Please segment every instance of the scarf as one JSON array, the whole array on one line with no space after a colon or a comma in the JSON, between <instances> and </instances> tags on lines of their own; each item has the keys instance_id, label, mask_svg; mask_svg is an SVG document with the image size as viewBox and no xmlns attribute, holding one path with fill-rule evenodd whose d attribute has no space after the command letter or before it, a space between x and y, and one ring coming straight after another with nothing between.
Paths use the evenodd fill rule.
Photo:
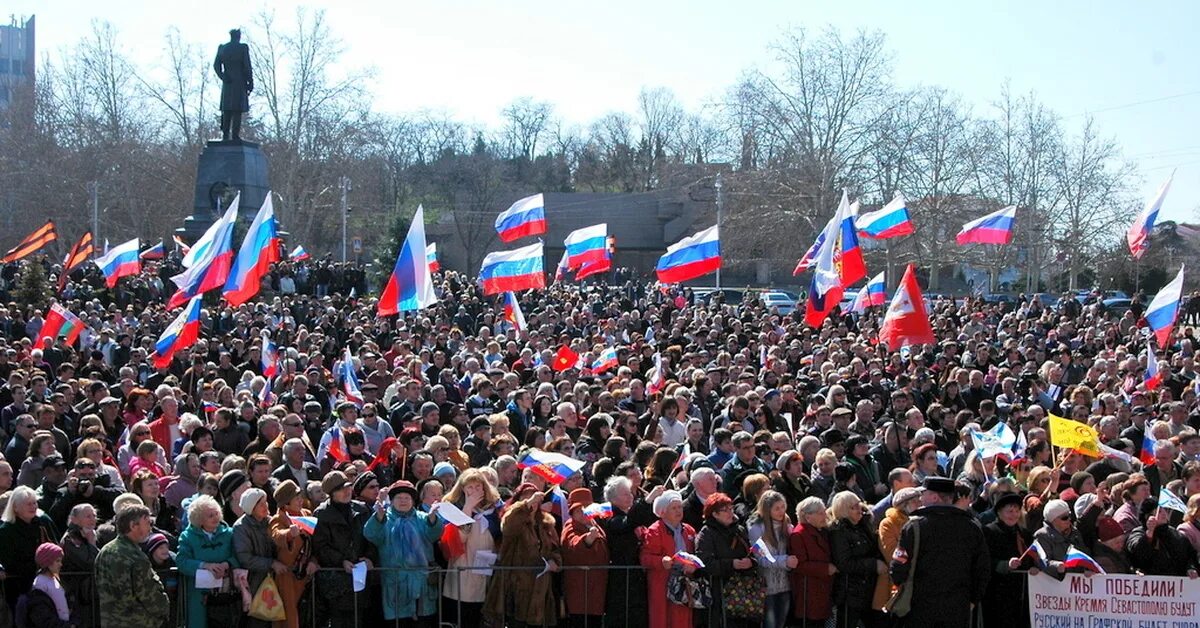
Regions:
<instances>
[{"instance_id":1,"label":"scarf","mask_svg":"<svg viewBox=\"0 0 1200 628\"><path fill-rule=\"evenodd\" d=\"M57 614L60 620L67 621L71 618L66 597L65 591L57 577L45 573L41 573L35 577L32 588L42 591L53 600Z\"/></svg>"},{"instance_id":2,"label":"scarf","mask_svg":"<svg viewBox=\"0 0 1200 628\"><path fill-rule=\"evenodd\" d=\"M428 546L417 528L424 523L416 517L419 511L415 508L405 513L401 513L393 508L389 514L397 520L392 531L393 536L392 541L397 543L398 547L403 548L402 556L406 567L429 567Z\"/></svg>"}]
</instances>

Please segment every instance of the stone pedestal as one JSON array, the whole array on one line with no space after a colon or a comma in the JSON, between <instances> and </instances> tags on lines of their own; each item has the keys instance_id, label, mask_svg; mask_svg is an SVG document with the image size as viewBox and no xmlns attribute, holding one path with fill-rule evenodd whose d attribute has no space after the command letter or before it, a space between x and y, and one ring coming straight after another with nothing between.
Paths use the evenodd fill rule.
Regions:
<instances>
[{"instance_id":1,"label":"stone pedestal","mask_svg":"<svg viewBox=\"0 0 1200 628\"><path fill-rule=\"evenodd\" d=\"M242 141L209 141L199 157L192 215L185 219L184 226L175 231L189 244L199 238L218 217L218 208L223 212L237 193L241 193L239 216L239 222L248 222L261 206L269 190L267 159L258 144Z\"/></svg>"}]
</instances>

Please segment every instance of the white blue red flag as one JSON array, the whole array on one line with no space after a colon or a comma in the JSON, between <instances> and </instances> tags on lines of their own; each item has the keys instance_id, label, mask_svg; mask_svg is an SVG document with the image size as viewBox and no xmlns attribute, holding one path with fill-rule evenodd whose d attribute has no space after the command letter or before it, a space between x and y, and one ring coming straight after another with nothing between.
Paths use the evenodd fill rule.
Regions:
<instances>
[{"instance_id":1,"label":"white blue red flag","mask_svg":"<svg viewBox=\"0 0 1200 628\"><path fill-rule=\"evenodd\" d=\"M261 335L263 346L261 352L261 363L263 377L269 381L275 378L279 373L279 357L276 345L271 340L267 332L265 331Z\"/></svg>"},{"instance_id":2,"label":"white blue red flag","mask_svg":"<svg viewBox=\"0 0 1200 628\"><path fill-rule=\"evenodd\" d=\"M604 260L608 258L607 241L607 223L602 223L575 230L568 234L564 241L568 268L574 269L587 264Z\"/></svg>"},{"instance_id":3,"label":"white blue red flag","mask_svg":"<svg viewBox=\"0 0 1200 628\"><path fill-rule=\"evenodd\" d=\"M1062 564L1067 568L1073 568L1084 569L1095 573L1102 574L1106 573L1099 563L1085 553L1074 546L1070 544Z\"/></svg>"},{"instance_id":4,"label":"white blue red flag","mask_svg":"<svg viewBox=\"0 0 1200 628\"><path fill-rule=\"evenodd\" d=\"M160 242L140 253L139 257L143 260L157 260L165 258L165 250L163 241L161 239Z\"/></svg>"},{"instance_id":5,"label":"white blue red flag","mask_svg":"<svg viewBox=\"0 0 1200 628\"><path fill-rule=\"evenodd\" d=\"M1155 295L1146 309L1144 318L1155 337L1160 348L1170 347L1173 329L1178 317L1181 302L1184 277L1184 268L1182 264L1177 275Z\"/></svg>"},{"instance_id":6,"label":"white blue red flag","mask_svg":"<svg viewBox=\"0 0 1200 628\"><path fill-rule=\"evenodd\" d=\"M518 333L522 331L526 328L526 320L521 310L517 299L514 292L509 291L504 293L503 315L504 319L510 323Z\"/></svg>"},{"instance_id":7,"label":"white blue red flag","mask_svg":"<svg viewBox=\"0 0 1200 628\"><path fill-rule=\"evenodd\" d=\"M199 240L188 254L194 256L193 263L182 273L171 278L179 288L168 301L168 309L179 307L193 297L211 290L224 287L229 276L233 260L232 237L237 218L240 193L222 217L207 230L201 240L208 240L202 249Z\"/></svg>"},{"instance_id":8,"label":"white blue red flag","mask_svg":"<svg viewBox=\"0 0 1200 628\"><path fill-rule=\"evenodd\" d=\"M419 205L413 217L407 236L401 245L397 260L379 299L377 312L381 317L409 311L415 311L432 306L439 301L434 291L430 266L427 260L427 244L425 234L423 207Z\"/></svg>"},{"instance_id":9,"label":"white blue red flag","mask_svg":"<svg viewBox=\"0 0 1200 628\"><path fill-rule=\"evenodd\" d=\"M1016 206L1012 205L965 224L955 238L958 245L964 245L973 243L998 245L1009 244L1012 239L1015 220Z\"/></svg>"},{"instance_id":10,"label":"white blue red flag","mask_svg":"<svg viewBox=\"0 0 1200 628\"><path fill-rule=\"evenodd\" d=\"M437 273L440 269L440 264L438 260L436 243L428 243L425 251L426 261L431 273Z\"/></svg>"},{"instance_id":11,"label":"white blue red flag","mask_svg":"<svg viewBox=\"0 0 1200 628\"><path fill-rule=\"evenodd\" d=\"M908 211L906 200L902 194L898 193L894 199L879 210L874 212L869 212L858 217L855 222L857 228L864 236L874 239L887 239L912 234L915 230Z\"/></svg>"},{"instance_id":12,"label":"white blue red flag","mask_svg":"<svg viewBox=\"0 0 1200 628\"><path fill-rule=\"evenodd\" d=\"M480 278L485 295L492 295L507 291L516 291L528 289L540 289L545 287L545 279L543 267L543 243L537 243L509 251L490 252L483 260L481 265Z\"/></svg>"},{"instance_id":13,"label":"white blue red flag","mask_svg":"<svg viewBox=\"0 0 1200 628\"><path fill-rule=\"evenodd\" d=\"M303 261L311 258L311 255L305 250L303 246L298 244L290 253L289 258L293 261Z\"/></svg>"},{"instance_id":14,"label":"white blue red flag","mask_svg":"<svg viewBox=\"0 0 1200 628\"><path fill-rule=\"evenodd\" d=\"M606 347L592 363L591 367L592 373L601 373L611 368L615 368L619 365L617 349L614 347Z\"/></svg>"},{"instance_id":15,"label":"white blue red flag","mask_svg":"<svg viewBox=\"0 0 1200 628\"><path fill-rule=\"evenodd\" d=\"M1145 252L1149 245L1148 239L1157 221L1157 218L1163 202L1172 182L1175 171L1173 170L1167 180L1161 184L1155 194L1145 205L1127 232L1127 243L1134 259L1139 259Z\"/></svg>"},{"instance_id":16,"label":"white blue red flag","mask_svg":"<svg viewBox=\"0 0 1200 628\"><path fill-rule=\"evenodd\" d=\"M224 298L235 307L252 299L261 289L261 280L270 271L271 265L280 261L280 245L274 213L271 193L268 191L261 207L247 230L240 248L229 271L224 290Z\"/></svg>"},{"instance_id":17,"label":"white blue red flag","mask_svg":"<svg viewBox=\"0 0 1200 628\"><path fill-rule=\"evenodd\" d=\"M105 277L107 287L113 288L121 277L136 275L141 271L139 252L139 240L136 238L111 248L102 256L93 260L103 273Z\"/></svg>"},{"instance_id":18,"label":"white blue red flag","mask_svg":"<svg viewBox=\"0 0 1200 628\"><path fill-rule=\"evenodd\" d=\"M495 227L502 242L510 242L524 237L545 234L546 228L544 195L540 193L516 201L512 206L498 215L495 221Z\"/></svg>"},{"instance_id":19,"label":"white blue red flag","mask_svg":"<svg viewBox=\"0 0 1200 628\"><path fill-rule=\"evenodd\" d=\"M160 368L169 366L174 356L177 352L194 344L199 337L201 310L201 297L197 295L189 300L186 306L168 326L160 336L155 345L154 353L150 356L150 360L154 366Z\"/></svg>"},{"instance_id":20,"label":"white blue red flag","mask_svg":"<svg viewBox=\"0 0 1200 628\"><path fill-rule=\"evenodd\" d=\"M1147 361L1146 368L1143 375L1143 383L1147 391L1153 391L1161 384L1162 378L1158 366L1158 362L1153 350L1153 347L1147 344Z\"/></svg>"},{"instance_id":21,"label":"white blue red flag","mask_svg":"<svg viewBox=\"0 0 1200 628\"><path fill-rule=\"evenodd\" d=\"M359 385L355 371L353 360L349 347L346 346L343 358L339 367L339 378L341 382L344 399L360 407L364 404L364 400Z\"/></svg>"},{"instance_id":22,"label":"white blue red flag","mask_svg":"<svg viewBox=\"0 0 1200 628\"><path fill-rule=\"evenodd\" d=\"M667 252L660 257L656 267L657 281L664 283L679 283L714 272L720 268L721 257L718 226L713 226L687 237L668 247Z\"/></svg>"},{"instance_id":23,"label":"white blue red flag","mask_svg":"<svg viewBox=\"0 0 1200 628\"><path fill-rule=\"evenodd\" d=\"M547 452L537 449L530 449L518 463L519 468L524 469L528 468L540 477L552 484L560 484L572 475L580 470L585 466L585 462L554 452Z\"/></svg>"}]
</instances>

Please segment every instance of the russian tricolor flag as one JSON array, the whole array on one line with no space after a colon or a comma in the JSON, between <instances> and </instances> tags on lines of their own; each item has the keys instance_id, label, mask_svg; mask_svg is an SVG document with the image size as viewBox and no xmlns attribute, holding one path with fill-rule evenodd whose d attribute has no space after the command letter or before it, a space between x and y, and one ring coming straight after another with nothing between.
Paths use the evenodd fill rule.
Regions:
<instances>
[{"instance_id":1,"label":"russian tricolor flag","mask_svg":"<svg viewBox=\"0 0 1200 628\"><path fill-rule=\"evenodd\" d=\"M419 205L414 215L407 235L401 246L396 263L379 299L377 310L380 317L410 311L415 311L435 305L438 300L433 288L433 282L430 268L426 258L426 243L423 211L423 207Z\"/></svg>"},{"instance_id":2,"label":"russian tricolor flag","mask_svg":"<svg viewBox=\"0 0 1200 628\"><path fill-rule=\"evenodd\" d=\"M1072 545L1070 545L1065 556L1063 563L1066 568L1082 568L1100 574L1105 574L1104 569L1091 557L1082 551Z\"/></svg>"},{"instance_id":3,"label":"russian tricolor flag","mask_svg":"<svg viewBox=\"0 0 1200 628\"><path fill-rule=\"evenodd\" d=\"M1015 218L1016 206L1012 205L965 224L955 238L958 245L963 245L972 243L981 244L992 244L1001 245L1011 243Z\"/></svg>"},{"instance_id":4,"label":"russian tricolor flag","mask_svg":"<svg viewBox=\"0 0 1200 628\"><path fill-rule=\"evenodd\" d=\"M99 258L93 260L104 274L108 288L113 288L121 277L135 275L140 272L139 245L139 240L136 238L112 248Z\"/></svg>"},{"instance_id":5,"label":"russian tricolor flag","mask_svg":"<svg viewBox=\"0 0 1200 628\"><path fill-rule=\"evenodd\" d=\"M305 250L303 246L298 244L291 252L289 258L293 261L303 261L311 258L310 254Z\"/></svg>"},{"instance_id":6,"label":"russian tricolor flag","mask_svg":"<svg viewBox=\"0 0 1200 628\"><path fill-rule=\"evenodd\" d=\"M862 250L859 246L855 221L858 210L859 204L856 200L850 207L848 215L844 216L840 224L840 231L834 249L834 256L843 289L866 277L866 268Z\"/></svg>"},{"instance_id":7,"label":"russian tricolor flag","mask_svg":"<svg viewBox=\"0 0 1200 628\"><path fill-rule=\"evenodd\" d=\"M431 273L437 273L440 269L440 264L437 257L437 252L436 243L428 243L425 250L426 261Z\"/></svg>"},{"instance_id":8,"label":"russian tricolor flag","mask_svg":"<svg viewBox=\"0 0 1200 628\"><path fill-rule=\"evenodd\" d=\"M583 514L588 517L594 519L611 518L614 513L612 504L608 502L602 503L593 503L583 507Z\"/></svg>"},{"instance_id":9,"label":"russian tricolor flag","mask_svg":"<svg viewBox=\"0 0 1200 628\"><path fill-rule=\"evenodd\" d=\"M600 373L611 368L616 368L619 364L617 350L615 347L606 347L593 362L591 366L592 373Z\"/></svg>"},{"instance_id":10,"label":"russian tricolor flag","mask_svg":"<svg viewBox=\"0 0 1200 628\"><path fill-rule=\"evenodd\" d=\"M682 551L678 551L673 556L673 562L683 565L690 565L696 569L703 569L705 566L702 560L697 555Z\"/></svg>"},{"instance_id":11,"label":"russian tricolor flag","mask_svg":"<svg viewBox=\"0 0 1200 628\"><path fill-rule=\"evenodd\" d=\"M865 277L865 265L861 265L861 250L858 250L853 224L854 211L848 200L848 195L844 190L841 200L833 218L828 222L822 235L820 249L815 258L815 265L805 311L805 321L810 327L819 328L831 311L837 307L848 284L843 269L838 263L839 240L845 240L848 223L852 246L858 253L859 269Z\"/></svg>"},{"instance_id":12,"label":"russian tricolor flag","mask_svg":"<svg viewBox=\"0 0 1200 628\"><path fill-rule=\"evenodd\" d=\"M517 332L523 331L526 327L526 322L514 292L509 291L504 293L503 314L504 320L509 322Z\"/></svg>"},{"instance_id":13,"label":"russian tricolor flag","mask_svg":"<svg viewBox=\"0 0 1200 628\"><path fill-rule=\"evenodd\" d=\"M163 241L161 239L160 242L144 251L140 253L139 258L145 260L157 260L165 258L165 250Z\"/></svg>"},{"instance_id":14,"label":"russian tricolor flag","mask_svg":"<svg viewBox=\"0 0 1200 628\"><path fill-rule=\"evenodd\" d=\"M868 238L877 239L887 239L912 234L915 230L908 211L905 198L902 194L897 193L895 198L878 211L866 213L858 217L855 222L857 229Z\"/></svg>"},{"instance_id":15,"label":"russian tricolor flag","mask_svg":"<svg viewBox=\"0 0 1200 628\"><path fill-rule=\"evenodd\" d=\"M592 262L585 264L578 269L575 274L575 278L578 282L590 276L610 271L611 269L611 258L606 254L605 258L598 261Z\"/></svg>"},{"instance_id":16,"label":"russian tricolor flag","mask_svg":"<svg viewBox=\"0 0 1200 628\"><path fill-rule=\"evenodd\" d=\"M364 400L358 382L354 367L353 360L349 347L345 347L344 356L339 367L339 377L341 381L344 399L360 407L364 404Z\"/></svg>"},{"instance_id":17,"label":"russian tricolor flag","mask_svg":"<svg viewBox=\"0 0 1200 628\"><path fill-rule=\"evenodd\" d=\"M1145 466L1153 465L1155 461L1154 449L1158 441L1152 435L1148 427L1144 429L1144 434L1138 458Z\"/></svg>"},{"instance_id":18,"label":"russian tricolor flag","mask_svg":"<svg viewBox=\"0 0 1200 628\"><path fill-rule=\"evenodd\" d=\"M193 297L187 302L187 306L172 322L163 332L156 343L154 353L150 356L150 360L156 368L168 367L177 352L194 344L199 337L200 328L201 296L197 295Z\"/></svg>"},{"instance_id":19,"label":"russian tricolor flag","mask_svg":"<svg viewBox=\"0 0 1200 628\"><path fill-rule=\"evenodd\" d=\"M546 226L543 194L539 193L516 201L511 207L499 214L495 221L495 227L502 241L509 242L528 236L538 235L546 233Z\"/></svg>"},{"instance_id":20,"label":"russian tricolor flag","mask_svg":"<svg viewBox=\"0 0 1200 628\"><path fill-rule=\"evenodd\" d=\"M867 306L881 306L887 303L886 289L885 272L881 272L868 281L866 288L867 294Z\"/></svg>"},{"instance_id":21,"label":"russian tricolor flag","mask_svg":"<svg viewBox=\"0 0 1200 628\"><path fill-rule=\"evenodd\" d=\"M817 236L814 242L799 260L793 272L793 276L798 276L803 272L811 268L815 265L817 257L824 243L826 237L826 233L830 228L833 218L831 218L822 231Z\"/></svg>"},{"instance_id":22,"label":"russian tricolor flag","mask_svg":"<svg viewBox=\"0 0 1200 628\"><path fill-rule=\"evenodd\" d=\"M602 223L573 231L564 240L567 256L567 267L573 269L584 265L602 261L608 259L607 243L607 223Z\"/></svg>"},{"instance_id":23,"label":"russian tricolor flag","mask_svg":"<svg viewBox=\"0 0 1200 628\"><path fill-rule=\"evenodd\" d=\"M230 205L224 216L213 224L201 239L208 242L202 252L184 272L171 278L179 288L168 301L168 309L179 307L192 298L210 290L225 286L233 261L232 240L234 226L236 222L240 193ZM188 255L195 254L200 248L199 240Z\"/></svg>"},{"instance_id":24,"label":"russian tricolor flag","mask_svg":"<svg viewBox=\"0 0 1200 628\"><path fill-rule=\"evenodd\" d=\"M1152 331L1160 348L1170 347L1173 329L1178 317L1182 293L1184 274L1184 268L1182 264L1176 276L1156 294L1146 309L1145 320Z\"/></svg>"},{"instance_id":25,"label":"russian tricolor flag","mask_svg":"<svg viewBox=\"0 0 1200 628\"><path fill-rule=\"evenodd\" d=\"M540 289L545 287L545 278L543 268L543 244L539 242L516 250L493 252L488 254L482 261L480 276L485 295L492 295L507 291L515 291L529 289Z\"/></svg>"},{"instance_id":26,"label":"russian tricolor flag","mask_svg":"<svg viewBox=\"0 0 1200 628\"><path fill-rule=\"evenodd\" d=\"M721 260L718 226L714 225L682 240L670 246L665 254L661 256L656 267L657 281L664 283L679 283L714 272L720 268Z\"/></svg>"},{"instance_id":27,"label":"russian tricolor flag","mask_svg":"<svg viewBox=\"0 0 1200 628\"><path fill-rule=\"evenodd\" d=\"M580 470L585 466L585 462L571 458L559 453L547 452L537 449L530 449L518 463L518 467L522 469L530 469L540 477L552 484L560 484L572 475Z\"/></svg>"},{"instance_id":28,"label":"russian tricolor flag","mask_svg":"<svg viewBox=\"0 0 1200 628\"><path fill-rule=\"evenodd\" d=\"M278 361L278 353L276 345L270 339L269 335L264 331L262 335L263 346L261 351L262 375L269 381L275 378L279 374Z\"/></svg>"},{"instance_id":29,"label":"russian tricolor flag","mask_svg":"<svg viewBox=\"0 0 1200 628\"><path fill-rule=\"evenodd\" d=\"M569 269L567 265L567 258L568 260L567 252L564 250L563 254L556 268L555 273L554 282L562 281L566 273Z\"/></svg>"},{"instance_id":30,"label":"russian tricolor flag","mask_svg":"<svg viewBox=\"0 0 1200 628\"><path fill-rule=\"evenodd\" d=\"M761 557L770 563L775 563L776 559L771 549L766 543L764 538L760 537L750 548L751 552Z\"/></svg>"},{"instance_id":31,"label":"russian tricolor flag","mask_svg":"<svg viewBox=\"0 0 1200 628\"><path fill-rule=\"evenodd\" d=\"M1147 351L1148 351L1146 368L1143 376L1143 380L1146 390L1153 391L1161 384L1161 374L1158 368L1158 361L1151 346L1147 344Z\"/></svg>"},{"instance_id":32,"label":"russian tricolor flag","mask_svg":"<svg viewBox=\"0 0 1200 628\"><path fill-rule=\"evenodd\" d=\"M252 299L260 290L262 278L269 272L271 265L279 261L280 257L276 222L274 217L272 197L269 191L262 205L248 229L236 258L228 275L224 290L224 298L235 307Z\"/></svg>"},{"instance_id":33,"label":"russian tricolor flag","mask_svg":"<svg viewBox=\"0 0 1200 628\"><path fill-rule=\"evenodd\" d=\"M303 532L310 536L314 534L317 523L316 517L310 516L290 516L292 522Z\"/></svg>"},{"instance_id":34,"label":"russian tricolor flag","mask_svg":"<svg viewBox=\"0 0 1200 628\"><path fill-rule=\"evenodd\" d=\"M1174 174L1174 170L1165 182L1161 184L1156 193L1146 204L1127 232L1127 243L1134 259L1140 259L1149 246L1148 240L1151 232L1157 221L1159 211L1172 182Z\"/></svg>"}]
</instances>

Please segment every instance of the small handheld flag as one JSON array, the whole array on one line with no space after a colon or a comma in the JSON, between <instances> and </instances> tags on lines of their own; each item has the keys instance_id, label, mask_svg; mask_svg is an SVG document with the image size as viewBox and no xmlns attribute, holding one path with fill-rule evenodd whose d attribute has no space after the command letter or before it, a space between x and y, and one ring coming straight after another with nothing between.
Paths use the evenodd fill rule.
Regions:
<instances>
[{"instance_id":1,"label":"small handheld flag","mask_svg":"<svg viewBox=\"0 0 1200 628\"><path fill-rule=\"evenodd\" d=\"M681 551L675 553L672 558L675 563L682 565L690 565L697 569L702 569L706 566L698 556L687 552Z\"/></svg>"},{"instance_id":2,"label":"small handheld flag","mask_svg":"<svg viewBox=\"0 0 1200 628\"><path fill-rule=\"evenodd\" d=\"M1066 568L1078 568L1094 572L1100 574L1106 573L1102 567L1091 557L1072 545L1068 547L1063 563Z\"/></svg>"},{"instance_id":3,"label":"small handheld flag","mask_svg":"<svg viewBox=\"0 0 1200 628\"><path fill-rule=\"evenodd\" d=\"M1143 377L1143 382L1146 390L1151 391L1155 390L1161 383L1162 377L1159 371L1158 362L1153 350L1152 346L1147 345L1147 351L1148 351L1146 368Z\"/></svg>"},{"instance_id":4,"label":"small handheld flag","mask_svg":"<svg viewBox=\"0 0 1200 628\"><path fill-rule=\"evenodd\" d=\"M561 372L574 367L578 364L580 357L576 352L566 345L562 345L556 353L551 366L553 370Z\"/></svg>"},{"instance_id":5,"label":"small handheld flag","mask_svg":"<svg viewBox=\"0 0 1200 628\"><path fill-rule=\"evenodd\" d=\"M518 468L524 469L528 468L548 482L554 484L560 484L572 475L580 470L585 466L585 462L568 457L562 454L551 452L546 452L536 449L531 449L518 463Z\"/></svg>"},{"instance_id":6,"label":"small handheld flag","mask_svg":"<svg viewBox=\"0 0 1200 628\"><path fill-rule=\"evenodd\" d=\"M1166 486L1161 487L1158 499L1158 507L1176 511L1187 515L1187 506L1181 498L1177 496L1171 491Z\"/></svg>"},{"instance_id":7,"label":"small handheld flag","mask_svg":"<svg viewBox=\"0 0 1200 628\"><path fill-rule=\"evenodd\" d=\"M1145 465L1153 465L1155 462L1154 450L1158 442L1151 434L1149 430L1145 430L1138 459Z\"/></svg>"},{"instance_id":8,"label":"small handheld flag","mask_svg":"<svg viewBox=\"0 0 1200 628\"><path fill-rule=\"evenodd\" d=\"M605 502L603 503L594 503L583 507L583 514L593 519L609 518L613 516L613 508L611 503Z\"/></svg>"},{"instance_id":9,"label":"small handheld flag","mask_svg":"<svg viewBox=\"0 0 1200 628\"><path fill-rule=\"evenodd\" d=\"M521 310L515 294L511 291L504 292L503 319L508 321L518 333L522 331L526 328L526 320Z\"/></svg>"},{"instance_id":10,"label":"small handheld flag","mask_svg":"<svg viewBox=\"0 0 1200 628\"><path fill-rule=\"evenodd\" d=\"M344 399L360 407L363 405L364 401L356 376L352 358L349 347L345 347L344 356L339 369L339 373L342 384Z\"/></svg>"},{"instance_id":11,"label":"small handheld flag","mask_svg":"<svg viewBox=\"0 0 1200 628\"><path fill-rule=\"evenodd\" d=\"M288 257L293 261L302 261L310 259L311 255L305 250L303 246L298 244L291 252Z\"/></svg>"},{"instance_id":12,"label":"small handheld flag","mask_svg":"<svg viewBox=\"0 0 1200 628\"><path fill-rule=\"evenodd\" d=\"M311 536L315 532L315 528L317 525L317 521L316 517L308 516L292 516L291 519L294 524L303 532Z\"/></svg>"},{"instance_id":13,"label":"small handheld flag","mask_svg":"<svg viewBox=\"0 0 1200 628\"><path fill-rule=\"evenodd\" d=\"M772 551L765 541L761 536L751 547L751 552L772 564L777 562L775 557Z\"/></svg>"}]
</instances>

